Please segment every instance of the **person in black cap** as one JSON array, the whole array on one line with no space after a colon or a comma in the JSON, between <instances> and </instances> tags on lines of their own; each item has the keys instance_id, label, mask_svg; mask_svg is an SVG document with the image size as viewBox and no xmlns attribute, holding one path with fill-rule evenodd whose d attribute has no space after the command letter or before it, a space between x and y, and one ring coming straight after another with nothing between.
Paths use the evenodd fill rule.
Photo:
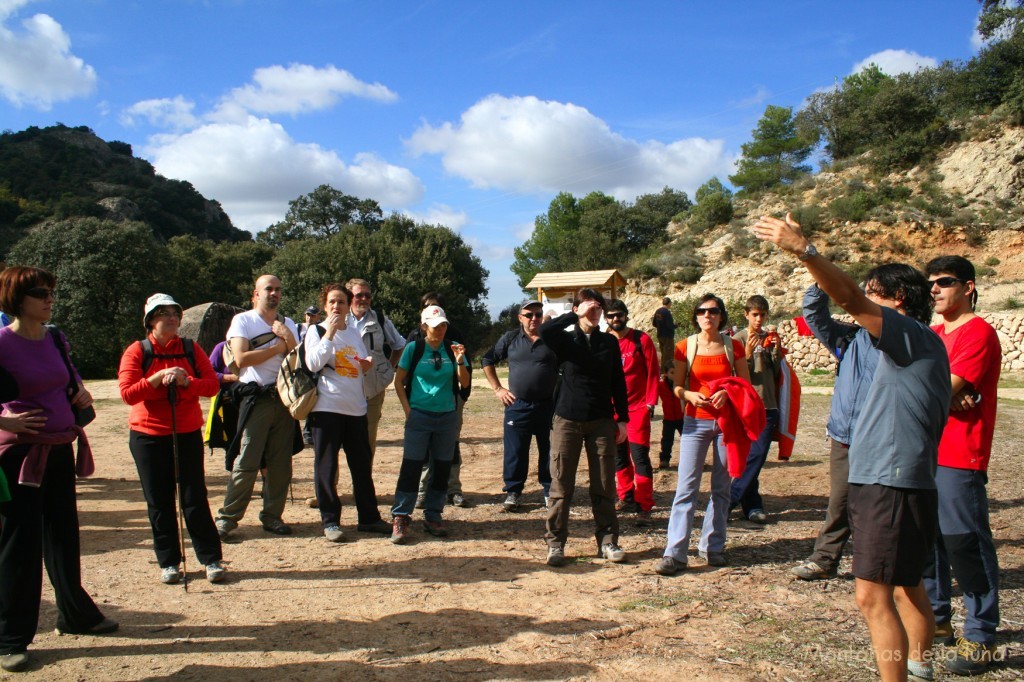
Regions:
<instances>
[{"instance_id":1,"label":"person in black cap","mask_svg":"<svg viewBox=\"0 0 1024 682\"><path fill-rule=\"evenodd\" d=\"M521 328L505 333L491 349L484 354L481 362L484 375L504 407L504 490L506 494L504 509L508 512L518 511L529 468L529 454L531 437L536 439L538 452L538 479L543 489L544 502L547 507L551 482L550 466L550 433L554 407L554 389L558 376L559 362L557 356L540 338L539 331L543 314L541 301L530 300L521 304L518 316ZM503 360L509 361L509 387L502 386L494 365Z\"/></svg>"},{"instance_id":2,"label":"person in black cap","mask_svg":"<svg viewBox=\"0 0 1024 682\"><path fill-rule=\"evenodd\" d=\"M317 324L323 319L323 317L321 309L315 305L311 305L304 310L304 322L298 325L299 331L299 341L302 341L308 328Z\"/></svg>"}]
</instances>

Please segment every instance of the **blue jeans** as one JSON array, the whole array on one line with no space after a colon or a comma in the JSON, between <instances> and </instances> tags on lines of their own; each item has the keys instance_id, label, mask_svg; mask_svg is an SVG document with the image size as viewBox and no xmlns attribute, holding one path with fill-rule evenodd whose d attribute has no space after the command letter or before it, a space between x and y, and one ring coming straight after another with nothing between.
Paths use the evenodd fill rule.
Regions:
<instances>
[{"instance_id":1,"label":"blue jeans","mask_svg":"<svg viewBox=\"0 0 1024 682\"><path fill-rule=\"evenodd\" d=\"M447 498L448 480L456 443L458 439L458 411L441 413L427 412L412 408L405 423L403 457L395 494L395 503L392 509L392 515L411 515L415 507L419 481L425 463L430 462L434 464L434 475L426 492L424 515L428 520L439 521Z\"/></svg>"},{"instance_id":2,"label":"blue jeans","mask_svg":"<svg viewBox=\"0 0 1024 682\"><path fill-rule=\"evenodd\" d=\"M952 577L954 573L963 594L966 613L963 637L975 642L993 644L999 620L997 556L989 523L988 503L986 490L987 476L986 472L938 466L936 474L938 501L939 536L936 544L933 564L926 568L924 581L937 622L948 622L951 616L951 599Z\"/></svg>"},{"instance_id":3,"label":"blue jeans","mask_svg":"<svg viewBox=\"0 0 1024 682\"><path fill-rule=\"evenodd\" d=\"M510 493L522 493L529 472L529 454L531 438L536 438L538 453L538 479L543 488L545 498L549 495L551 480L550 467L551 431L554 406L553 401L539 402L529 402L518 399L511 405L506 406L504 414L504 463L503 467L504 491Z\"/></svg>"},{"instance_id":4,"label":"blue jeans","mask_svg":"<svg viewBox=\"0 0 1024 682\"><path fill-rule=\"evenodd\" d=\"M732 482L730 510L741 504L745 518L753 511L765 509L759 491L759 475L765 463L772 441L772 437L778 425L780 414L778 409L768 409L766 413L766 425L756 441L751 446L743 474Z\"/></svg>"},{"instance_id":5,"label":"blue jeans","mask_svg":"<svg viewBox=\"0 0 1024 682\"><path fill-rule=\"evenodd\" d=\"M690 537L703 468L709 446L713 446L714 453L711 480L711 495L705 515L699 547L699 551L723 552L725 547L727 519L730 496L730 478L727 466L727 454L721 431L715 420L694 418L687 415L684 420L680 444L677 488L673 502L669 521L667 544L664 555L686 564Z\"/></svg>"}]
</instances>

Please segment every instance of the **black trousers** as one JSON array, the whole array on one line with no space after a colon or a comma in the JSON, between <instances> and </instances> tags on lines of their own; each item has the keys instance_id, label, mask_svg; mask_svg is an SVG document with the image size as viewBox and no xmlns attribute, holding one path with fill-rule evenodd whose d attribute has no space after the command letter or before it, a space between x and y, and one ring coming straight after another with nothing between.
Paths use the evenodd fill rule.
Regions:
<instances>
[{"instance_id":1,"label":"black trousers","mask_svg":"<svg viewBox=\"0 0 1024 682\"><path fill-rule=\"evenodd\" d=\"M130 431L129 446L139 474L153 534L154 549L160 567L178 566L182 560L179 536L172 436L155 436L134 431ZM222 559L221 544L208 502L204 468L204 452L201 431L196 431L177 435L183 517L198 560L203 566Z\"/></svg>"},{"instance_id":2,"label":"black trousers","mask_svg":"<svg viewBox=\"0 0 1024 682\"><path fill-rule=\"evenodd\" d=\"M38 625L42 583L42 568L44 564L55 593L57 610L57 627L66 632L84 632L103 620L102 614L81 584L80 549L73 452L69 444L50 449L42 484L37 488L18 484L18 475L29 446L14 446L0 458L0 464L8 481L12 499L0 506L0 656L24 651L34 638Z\"/></svg>"},{"instance_id":3,"label":"black trousers","mask_svg":"<svg viewBox=\"0 0 1024 682\"><path fill-rule=\"evenodd\" d=\"M340 524L341 502L337 492L337 482L339 463L339 449L344 450L352 482L353 493L359 524L369 524L381 520L372 474L372 455L368 434L368 421L366 416L353 416L330 412L312 412L307 423L310 424L314 446L314 484L323 526Z\"/></svg>"}]
</instances>

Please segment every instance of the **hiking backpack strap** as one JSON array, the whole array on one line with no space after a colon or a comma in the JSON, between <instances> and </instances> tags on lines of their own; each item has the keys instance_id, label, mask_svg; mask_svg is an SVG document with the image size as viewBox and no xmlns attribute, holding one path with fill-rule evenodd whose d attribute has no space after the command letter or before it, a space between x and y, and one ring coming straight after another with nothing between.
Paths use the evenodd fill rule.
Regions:
<instances>
[{"instance_id":1,"label":"hiking backpack strap","mask_svg":"<svg viewBox=\"0 0 1024 682\"><path fill-rule=\"evenodd\" d=\"M414 342L412 355L410 359L410 365L407 371L405 385L404 386L407 398L411 398L412 384L412 380L415 369L425 352L426 344L425 339L421 338L417 338Z\"/></svg>"},{"instance_id":2,"label":"hiking backpack strap","mask_svg":"<svg viewBox=\"0 0 1024 682\"><path fill-rule=\"evenodd\" d=\"M143 375L145 375L156 357L171 359L178 359L183 358L187 359L192 370L192 376L197 378L199 374L196 365L195 356L194 341L189 338L182 338L183 350L184 352L180 354L156 354L152 343L148 337L139 342L143 352L142 364L141 365Z\"/></svg>"}]
</instances>

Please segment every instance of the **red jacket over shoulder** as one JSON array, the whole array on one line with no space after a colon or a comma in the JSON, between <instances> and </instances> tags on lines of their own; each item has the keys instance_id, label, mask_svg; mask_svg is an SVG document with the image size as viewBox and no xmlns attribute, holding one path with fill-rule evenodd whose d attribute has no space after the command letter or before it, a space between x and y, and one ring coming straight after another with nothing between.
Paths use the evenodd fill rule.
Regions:
<instances>
[{"instance_id":1,"label":"red jacket over shoulder","mask_svg":"<svg viewBox=\"0 0 1024 682\"><path fill-rule=\"evenodd\" d=\"M738 377L726 377L710 381L709 388L712 394L720 390L725 390L729 398L716 420L722 432L727 451L727 460L729 473L732 478L739 478L744 470L751 445L764 429L766 422L765 409L762 401L750 382Z\"/></svg>"}]
</instances>

